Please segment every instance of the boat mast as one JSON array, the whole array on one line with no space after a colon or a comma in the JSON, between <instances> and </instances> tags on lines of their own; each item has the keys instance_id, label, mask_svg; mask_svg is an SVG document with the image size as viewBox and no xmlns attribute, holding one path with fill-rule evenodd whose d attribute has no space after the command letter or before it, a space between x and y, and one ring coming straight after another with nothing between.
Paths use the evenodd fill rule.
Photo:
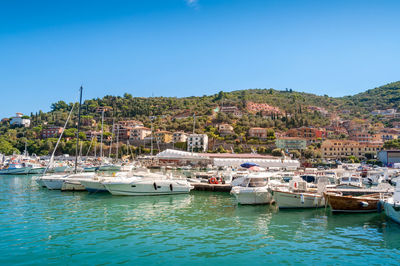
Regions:
<instances>
[{"instance_id":1,"label":"boat mast","mask_svg":"<svg viewBox=\"0 0 400 266\"><path fill-rule=\"evenodd\" d=\"M104 108L102 111L102 119L101 134L101 139L100 154L100 155L101 160L103 156L102 152L103 140L103 131L104 115Z\"/></svg>"},{"instance_id":2,"label":"boat mast","mask_svg":"<svg viewBox=\"0 0 400 266\"><path fill-rule=\"evenodd\" d=\"M192 140L191 153L193 153L194 141L195 127L195 117L196 119L195 114L194 112L193 117L193 131Z\"/></svg>"},{"instance_id":3,"label":"boat mast","mask_svg":"<svg viewBox=\"0 0 400 266\"><path fill-rule=\"evenodd\" d=\"M151 156L153 156L153 123L152 118L150 118L151 120Z\"/></svg>"},{"instance_id":4,"label":"boat mast","mask_svg":"<svg viewBox=\"0 0 400 266\"><path fill-rule=\"evenodd\" d=\"M118 159L119 145L119 139L120 129L118 126L116 140L117 144L116 151L116 161L115 159L116 163Z\"/></svg>"},{"instance_id":5,"label":"boat mast","mask_svg":"<svg viewBox=\"0 0 400 266\"><path fill-rule=\"evenodd\" d=\"M115 131L115 118L113 118L112 130L111 139L109 150L109 159L111 159L112 146L113 142L114 135Z\"/></svg>"},{"instance_id":6,"label":"boat mast","mask_svg":"<svg viewBox=\"0 0 400 266\"><path fill-rule=\"evenodd\" d=\"M78 125L76 139L77 139L76 146L75 163L75 175L77 172L78 154L79 139L80 125L81 108L82 98L82 92L83 88L81 85L80 90L80 97L78 113Z\"/></svg>"},{"instance_id":7,"label":"boat mast","mask_svg":"<svg viewBox=\"0 0 400 266\"><path fill-rule=\"evenodd\" d=\"M61 139L68 123L68 122L70 119L75 106L75 103L74 103L66 120L63 128L56 144L50 159L49 163L43 173L43 176L47 171L48 169L52 164L54 160L54 156Z\"/></svg>"}]
</instances>

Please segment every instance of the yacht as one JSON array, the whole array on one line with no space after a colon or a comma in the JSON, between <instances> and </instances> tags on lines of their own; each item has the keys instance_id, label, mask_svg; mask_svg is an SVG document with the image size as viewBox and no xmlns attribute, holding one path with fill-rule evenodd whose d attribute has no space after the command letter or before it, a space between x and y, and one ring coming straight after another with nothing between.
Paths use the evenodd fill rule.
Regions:
<instances>
[{"instance_id":1,"label":"yacht","mask_svg":"<svg viewBox=\"0 0 400 266\"><path fill-rule=\"evenodd\" d=\"M233 187L230 193L234 195L239 204L245 205L246 204L268 204L272 202L273 198L269 188L270 177L271 173L261 172L255 172L247 175L239 185Z\"/></svg>"},{"instance_id":2,"label":"yacht","mask_svg":"<svg viewBox=\"0 0 400 266\"><path fill-rule=\"evenodd\" d=\"M156 195L179 194L189 193L194 187L185 179L173 179L172 176L167 176L163 174L155 173L134 173L129 177L125 178L111 179L101 182L109 192L114 195L128 195L132 196L147 195Z\"/></svg>"}]
</instances>

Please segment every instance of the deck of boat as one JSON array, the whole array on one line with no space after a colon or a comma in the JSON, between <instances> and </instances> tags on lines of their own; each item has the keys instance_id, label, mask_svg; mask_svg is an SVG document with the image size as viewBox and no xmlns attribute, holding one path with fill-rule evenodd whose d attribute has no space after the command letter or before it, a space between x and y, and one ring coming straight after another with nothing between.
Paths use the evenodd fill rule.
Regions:
<instances>
[{"instance_id":1,"label":"deck of boat","mask_svg":"<svg viewBox=\"0 0 400 266\"><path fill-rule=\"evenodd\" d=\"M342 195L347 196L347 195L356 196L366 195L370 194L383 193L393 193L394 191L394 189L383 190L381 189L363 189L359 188L361 189L328 189L327 192L330 193L342 193Z\"/></svg>"}]
</instances>

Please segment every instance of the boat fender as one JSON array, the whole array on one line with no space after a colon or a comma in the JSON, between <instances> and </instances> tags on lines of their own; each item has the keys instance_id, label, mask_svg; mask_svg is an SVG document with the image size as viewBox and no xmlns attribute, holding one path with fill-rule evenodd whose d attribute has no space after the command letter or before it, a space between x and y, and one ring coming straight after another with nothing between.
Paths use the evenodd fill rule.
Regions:
<instances>
[{"instance_id":1,"label":"boat fender","mask_svg":"<svg viewBox=\"0 0 400 266\"><path fill-rule=\"evenodd\" d=\"M305 195L301 194L300 199L301 199L301 203L304 204L304 196Z\"/></svg>"},{"instance_id":2,"label":"boat fender","mask_svg":"<svg viewBox=\"0 0 400 266\"><path fill-rule=\"evenodd\" d=\"M173 191L173 187L172 182L169 187L170 187L170 191Z\"/></svg>"},{"instance_id":3,"label":"boat fender","mask_svg":"<svg viewBox=\"0 0 400 266\"><path fill-rule=\"evenodd\" d=\"M368 202L367 202L361 201L363 202L360 202L361 207L368 207L369 203L368 205Z\"/></svg>"},{"instance_id":4,"label":"boat fender","mask_svg":"<svg viewBox=\"0 0 400 266\"><path fill-rule=\"evenodd\" d=\"M157 186L155 182L153 184L154 189L157 190Z\"/></svg>"}]
</instances>

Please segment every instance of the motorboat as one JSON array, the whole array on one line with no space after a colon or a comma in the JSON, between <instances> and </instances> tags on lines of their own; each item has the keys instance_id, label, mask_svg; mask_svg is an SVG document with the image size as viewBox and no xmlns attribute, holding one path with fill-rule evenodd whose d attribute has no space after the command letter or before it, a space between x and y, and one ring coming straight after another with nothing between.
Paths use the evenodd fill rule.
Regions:
<instances>
[{"instance_id":1,"label":"motorboat","mask_svg":"<svg viewBox=\"0 0 400 266\"><path fill-rule=\"evenodd\" d=\"M47 176L42 177L40 182L44 182L42 183L50 190L61 190L63 187L64 181L72 182L74 180L79 181L78 179L88 178L92 177L96 174L94 173L76 173L78 174L73 174L59 175L55 174ZM64 190L67 190L67 187L64 186Z\"/></svg>"},{"instance_id":2,"label":"motorboat","mask_svg":"<svg viewBox=\"0 0 400 266\"><path fill-rule=\"evenodd\" d=\"M397 182L395 190L393 196L386 199L381 200L380 203L383 207L386 215L391 219L396 222L400 224L400 182Z\"/></svg>"},{"instance_id":3,"label":"motorboat","mask_svg":"<svg viewBox=\"0 0 400 266\"><path fill-rule=\"evenodd\" d=\"M103 173L100 173L90 178L81 179L80 182L88 192L94 193L103 192L108 192L108 191L102 182L104 182L108 180L112 180L124 178L128 178L130 173L124 172L118 172L116 173L112 173L111 175L107 175Z\"/></svg>"},{"instance_id":4,"label":"motorboat","mask_svg":"<svg viewBox=\"0 0 400 266\"><path fill-rule=\"evenodd\" d=\"M326 178L319 178L318 183L317 191L314 189L309 189L305 180L301 178L294 178L289 182L289 186L287 189L279 188L272 189L273 198L280 209L291 208L316 208L325 206L325 200L323 194L322 194L328 183L329 185L329 180Z\"/></svg>"},{"instance_id":5,"label":"motorboat","mask_svg":"<svg viewBox=\"0 0 400 266\"><path fill-rule=\"evenodd\" d=\"M377 185L387 178L387 171L383 171L381 170L379 171L368 171L365 177L362 178L362 183L366 185Z\"/></svg>"},{"instance_id":6,"label":"motorboat","mask_svg":"<svg viewBox=\"0 0 400 266\"><path fill-rule=\"evenodd\" d=\"M245 205L246 204L268 204L272 202L273 198L269 188L270 174L263 172L256 172L248 174L238 186L234 186L230 192L233 196L234 195L239 204Z\"/></svg>"},{"instance_id":7,"label":"motorboat","mask_svg":"<svg viewBox=\"0 0 400 266\"><path fill-rule=\"evenodd\" d=\"M323 176L326 176L329 180L330 184L337 184L338 180L336 172L329 170L327 170L323 172Z\"/></svg>"},{"instance_id":8,"label":"motorboat","mask_svg":"<svg viewBox=\"0 0 400 266\"><path fill-rule=\"evenodd\" d=\"M117 179L107 180L102 183L111 194L116 195L138 196L143 195L157 195L180 194L188 193L194 188L187 180L183 179L175 179L171 176L167 176L163 174L157 173L133 173L130 177L126 178L121 178Z\"/></svg>"},{"instance_id":9,"label":"motorboat","mask_svg":"<svg viewBox=\"0 0 400 266\"><path fill-rule=\"evenodd\" d=\"M338 179L338 183L337 188L362 188L363 186L362 182L362 178L360 175L354 174L347 174L349 175L344 175Z\"/></svg>"},{"instance_id":10,"label":"motorboat","mask_svg":"<svg viewBox=\"0 0 400 266\"><path fill-rule=\"evenodd\" d=\"M377 212L378 208L378 204L380 199L383 195L379 193L359 196L353 196L349 195L345 196L338 194L328 193L324 193L325 198L327 201L333 213L334 212Z\"/></svg>"},{"instance_id":11,"label":"motorboat","mask_svg":"<svg viewBox=\"0 0 400 266\"><path fill-rule=\"evenodd\" d=\"M29 174L30 171L32 167L30 166L26 166L25 164L21 163L8 163L4 168L0 169L0 175L20 175Z\"/></svg>"}]
</instances>

